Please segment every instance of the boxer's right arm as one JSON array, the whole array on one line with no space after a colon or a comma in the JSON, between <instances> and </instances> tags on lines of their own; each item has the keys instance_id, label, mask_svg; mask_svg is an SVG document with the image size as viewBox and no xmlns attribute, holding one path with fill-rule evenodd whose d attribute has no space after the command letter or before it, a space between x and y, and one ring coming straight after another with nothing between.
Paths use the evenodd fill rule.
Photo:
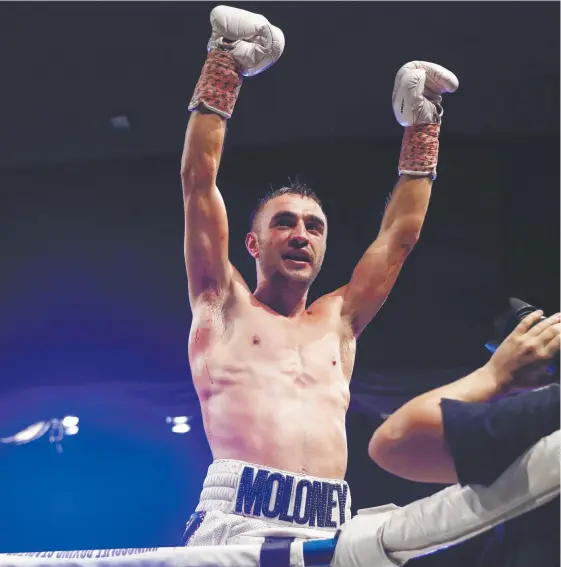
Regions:
<instances>
[{"instance_id":1,"label":"boxer's right arm","mask_svg":"<svg viewBox=\"0 0 561 567\"><path fill-rule=\"evenodd\" d=\"M187 130L181 168L185 213L185 255L191 304L204 293L218 294L229 289L233 269L228 259L228 225L225 205L216 185L217 176L226 130L226 120L231 117L241 88L243 76L252 76L260 73L275 63L282 54L284 47L284 34L263 16L240 9L217 5L210 14L212 31L208 46L208 55L189 105L189 110L193 112Z\"/></svg>"},{"instance_id":2,"label":"boxer's right arm","mask_svg":"<svg viewBox=\"0 0 561 567\"><path fill-rule=\"evenodd\" d=\"M226 120L217 114L202 109L191 114L187 129L181 167L185 217L185 259L188 278L190 299L193 304L203 293L219 294L229 287L232 269L228 259L228 224L226 210L222 197L216 185L216 181L226 130Z\"/></svg>"}]
</instances>

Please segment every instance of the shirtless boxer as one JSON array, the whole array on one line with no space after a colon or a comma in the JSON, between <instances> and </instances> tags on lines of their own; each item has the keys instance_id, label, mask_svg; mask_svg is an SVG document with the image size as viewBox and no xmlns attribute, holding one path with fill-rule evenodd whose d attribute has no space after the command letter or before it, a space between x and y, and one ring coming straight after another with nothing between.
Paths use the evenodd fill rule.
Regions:
<instances>
[{"instance_id":1,"label":"shirtless boxer","mask_svg":"<svg viewBox=\"0 0 561 567\"><path fill-rule=\"evenodd\" d=\"M236 537L250 530L274 526L281 528L307 528L307 534L323 535L336 529L350 517L350 496L344 479L347 463L345 420L357 338L386 300L406 259L418 239L425 218L437 165L442 93L455 91L459 83L452 73L433 63L410 62L398 71L392 99L396 118L405 128L399 165L400 177L384 215L378 235L356 267L348 284L307 306L308 290L320 271L325 253L328 223L317 197L307 188L287 187L265 200L258 209L246 241L247 250L256 261L257 287L253 293L228 259L228 224L224 203L216 184L227 121L231 116L244 77L258 74L277 61L284 49L284 34L259 15L221 5L211 12L212 31L208 56L188 109L192 111L186 134L181 171L185 210L185 256L193 318L189 346L191 370L213 459L196 512L189 521L183 541L190 546L236 543Z\"/></svg>"}]
</instances>

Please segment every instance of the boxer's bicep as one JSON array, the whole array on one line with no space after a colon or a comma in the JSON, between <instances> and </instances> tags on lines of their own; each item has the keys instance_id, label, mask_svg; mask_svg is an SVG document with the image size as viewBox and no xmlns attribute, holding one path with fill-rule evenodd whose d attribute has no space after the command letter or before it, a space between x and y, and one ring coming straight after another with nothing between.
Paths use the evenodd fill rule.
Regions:
<instances>
[{"instance_id":1,"label":"boxer's bicep","mask_svg":"<svg viewBox=\"0 0 561 567\"><path fill-rule=\"evenodd\" d=\"M228 225L226 209L221 195L217 187L213 185L211 189L189 191L184 193L185 219L185 259L189 285L189 293L192 300L209 291L219 292L228 288L232 275L232 269L228 257Z\"/></svg>"},{"instance_id":2,"label":"boxer's bicep","mask_svg":"<svg viewBox=\"0 0 561 567\"><path fill-rule=\"evenodd\" d=\"M394 285L411 248L402 244L399 239L390 231L382 232L361 258L354 270L350 281L345 289L342 311L343 318L349 320L356 336L360 334L384 304Z\"/></svg>"},{"instance_id":3,"label":"boxer's bicep","mask_svg":"<svg viewBox=\"0 0 561 567\"><path fill-rule=\"evenodd\" d=\"M203 108L191 114L186 133L181 165L181 175L183 191L185 219L185 259L189 284L189 293L191 301L196 300L202 293L223 291L229 287L232 270L228 260L228 224L225 204L216 184L226 130L226 124L223 118Z\"/></svg>"}]
</instances>

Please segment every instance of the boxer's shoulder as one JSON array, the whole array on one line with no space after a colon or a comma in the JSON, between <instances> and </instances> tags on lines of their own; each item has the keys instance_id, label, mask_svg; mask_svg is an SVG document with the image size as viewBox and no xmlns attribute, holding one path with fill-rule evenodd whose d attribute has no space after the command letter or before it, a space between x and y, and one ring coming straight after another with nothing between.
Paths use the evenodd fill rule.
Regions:
<instances>
[{"instance_id":1,"label":"boxer's shoulder","mask_svg":"<svg viewBox=\"0 0 561 567\"><path fill-rule=\"evenodd\" d=\"M321 307L322 309L336 312L340 310L343 304L345 292L345 286L344 286L322 296L317 299L312 305Z\"/></svg>"},{"instance_id":2,"label":"boxer's shoulder","mask_svg":"<svg viewBox=\"0 0 561 567\"><path fill-rule=\"evenodd\" d=\"M308 311L323 316L325 319L330 321L333 326L337 328L340 334L345 337L352 335L354 338L354 334L351 322L342 316L344 302L346 285L330 293L324 295L317 299L310 307Z\"/></svg>"}]
</instances>

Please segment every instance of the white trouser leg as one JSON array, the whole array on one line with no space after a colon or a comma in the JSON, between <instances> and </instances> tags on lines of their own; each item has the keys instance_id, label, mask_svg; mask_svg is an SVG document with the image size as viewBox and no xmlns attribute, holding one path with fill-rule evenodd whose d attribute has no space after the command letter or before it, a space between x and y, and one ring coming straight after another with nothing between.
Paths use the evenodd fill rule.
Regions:
<instances>
[{"instance_id":1,"label":"white trouser leg","mask_svg":"<svg viewBox=\"0 0 561 567\"><path fill-rule=\"evenodd\" d=\"M490 486L473 485L464 487L454 485L431 496L412 503L402 508L388 506L361 511L357 516L342 526L332 567L381 567L402 565L411 559L474 537L502 523L545 504L560 494L560 431L556 432L542 439L516 461Z\"/></svg>"}]
</instances>

